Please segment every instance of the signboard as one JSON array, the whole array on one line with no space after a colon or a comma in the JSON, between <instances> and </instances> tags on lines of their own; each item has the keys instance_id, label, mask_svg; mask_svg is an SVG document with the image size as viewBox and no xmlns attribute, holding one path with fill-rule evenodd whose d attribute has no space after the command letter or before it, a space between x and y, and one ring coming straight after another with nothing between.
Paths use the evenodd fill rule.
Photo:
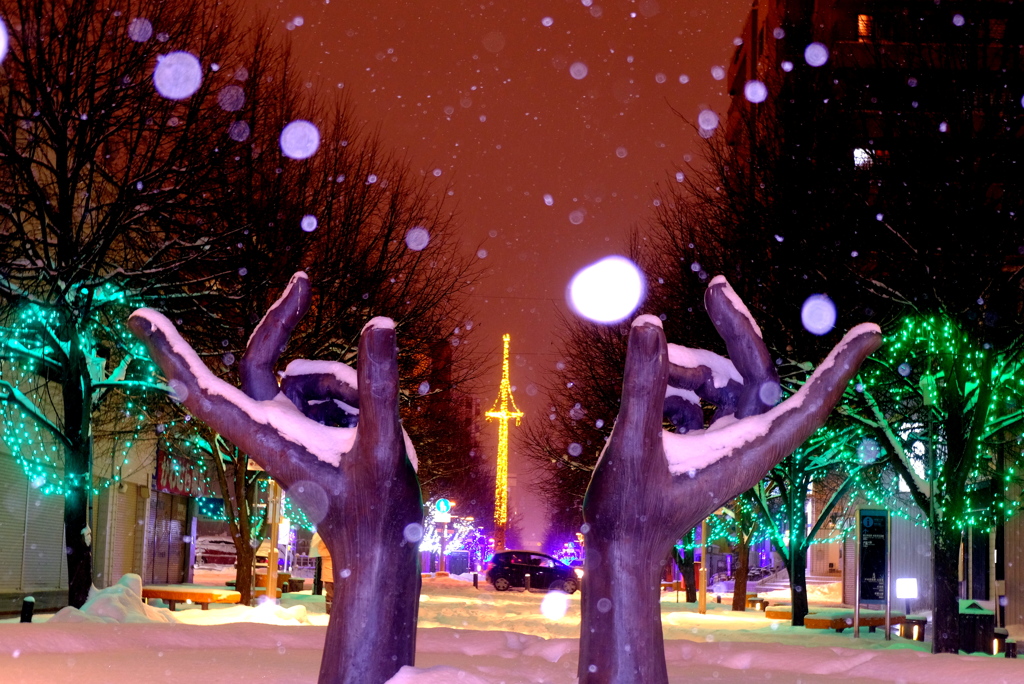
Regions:
<instances>
[{"instance_id":1,"label":"signboard","mask_svg":"<svg viewBox=\"0 0 1024 684\"><path fill-rule=\"evenodd\" d=\"M193 469L187 461L175 457L162 449L158 449L156 455L156 465L157 489L162 492L182 496L202 496L204 492L203 480L195 474Z\"/></svg>"},{"instance_id":2,"label":"signboard","mask_svg":"<svg viewBox=\"0 0 1024 684\"><path fill-rule=\"evenodd\" d=\"M860 602L864 604L875 604L884 605L887 601L887 586L888 520L889 512L886 510L870 509L859 509L858 514L858 527Z\"/></svg>"},{"instance_id":3,"label":"signboard","mask_svg":"<svg viewBox=\"0 0 1024 684\"><path fill-rule=\"evenodd\" d=\"M450 501L443 498L436 500L435 507L434 522L440 524L446 524L451 522L451 513L450 513L452 506Z\"/></svg>"}]
</instances>

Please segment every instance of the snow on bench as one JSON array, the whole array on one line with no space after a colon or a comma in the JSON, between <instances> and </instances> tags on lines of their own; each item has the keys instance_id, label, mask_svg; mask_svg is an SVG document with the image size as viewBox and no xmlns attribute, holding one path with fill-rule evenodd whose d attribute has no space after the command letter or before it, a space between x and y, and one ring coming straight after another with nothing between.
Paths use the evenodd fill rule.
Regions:
<instances>
[{"instance_id":1,"label":"snow on bench","mask_svg":"<svg viewBox=\"0 0 1024 684\"><path fill-rule=\"evenodd\" d=\"M837 633L841 633L847 628L854 627L854 609L830 609L817 611L814 615L810 615L805 618L805 627L812 629L834 629ZM885 627L885 611L861 609L859 617L859 623L861 627L868 627L870 632L875 632L876 627ZM905 620L903 613L891 612L890 617L890 625L899 625Z\"/></svg>"},{"instance_id":2,"label":"snow on bench","mask_svg":"<svg viewBox=\"0 0 1024 684\"><path fill-rule=\"evenodd\" d=\"M818 608L807 614L804 619L804 626L809 629L834 629L837 633L841 633L847 628L854 627L854 609L822 609ZM874 632L876 627L885 626L885 611L861 609L859 619L860 627L868 627L870 632ZM784 605L770 608L766 612L766 616L771 619L792 620L791 606ZM905 617L902 613L892 612L890 616L890 625L898 625L905 621Z\"/></svg>"},{"instance_id":3,"label":"snow on bench","mask_svg":"<svg viewBox=\"0 0 1024 684\"><path fill-rule=\"evenodd\" d=\"M240 592L219 587L191 584L170 584L166 585L147 585L142 588L142 599L160 599L167 602L169 610L174 611L177 603L189 601L200 605L202 610L208 610L209 603L239 603L241 596Z\"/></svg>"}]
</instances>

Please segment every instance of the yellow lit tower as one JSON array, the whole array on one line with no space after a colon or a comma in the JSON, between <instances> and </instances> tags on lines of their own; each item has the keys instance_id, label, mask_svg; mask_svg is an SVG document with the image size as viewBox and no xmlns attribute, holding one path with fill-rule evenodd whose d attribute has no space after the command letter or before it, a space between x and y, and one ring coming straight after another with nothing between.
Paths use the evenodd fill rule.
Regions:
<instances>
[{"instance_id":1,"label":"yellow lit tower","mask_svg":"<svg viewBox=\"0 0 1024 684\"><path fill-rule=\"evenodd\" d=\"M524 414L518 410L513 398L510 384L509 355L510 335L506 333L503 337L503 355L502 376L498 398L492 409L485 414L488 419L493 418L498 419L498 443L495 492L494 531L495 551L505 550L505 538L507 519L508 493L508 461L509 421L515 419L517 427Z\"/></svg>"}]
</instances>

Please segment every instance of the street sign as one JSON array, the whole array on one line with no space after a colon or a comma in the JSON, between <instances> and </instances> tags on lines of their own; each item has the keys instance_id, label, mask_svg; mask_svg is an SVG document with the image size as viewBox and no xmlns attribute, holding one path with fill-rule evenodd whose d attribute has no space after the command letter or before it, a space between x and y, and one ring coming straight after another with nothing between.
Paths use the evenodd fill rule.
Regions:
<instances>
[{"instance_id":1,"label":"street sign","mask_svg":"<svg viewBox=\"0 0 1024 684\"><path fill-rule=\"evenodd\" d=\"M451 522L451 514L446 512L444 513L439 512L435 512L434 517L434 522L437 524L446 524Z\"/></svg>"},{"instance_id":2,"label":"street sign","mask_svg":"<svg viewBox=\"0 0 1024 684\"><path fill-rule=\"evenodd\" d=\"M888 510L860 509L858 516L858 525L860 602L866 604L874 604L885 605L887 598L888 579L887 574L888 530Z\"/></svg>"},{"instance_id":3,"label":"street sign","mask_svg":"<svg viewBox=\"0 0 1024 684\"><path fill-rule=\"evenodd\" d=\"M436 512L441 513L450 513L452 507L450 501L446 499L442 498L437 500L435 504L435 508Z\"/></svg>"}]
</instances>

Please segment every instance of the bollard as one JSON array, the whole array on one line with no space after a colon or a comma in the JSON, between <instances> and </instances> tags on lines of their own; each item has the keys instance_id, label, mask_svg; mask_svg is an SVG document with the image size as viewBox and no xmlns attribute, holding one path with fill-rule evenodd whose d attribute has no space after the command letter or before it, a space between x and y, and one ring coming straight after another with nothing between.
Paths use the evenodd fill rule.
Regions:
<instances>
[{"instance_id":1,"label":"bollard","mask_svg":"<svg viewBox=\"0 0 1024 684\"><path fill-rule=\"evenodd\" d=\"M31 596L23 598L20 621L22 623L32 623L33 615L35 604L35 598Z\"/></svg>"},{"instance_id":2,"label":"bollard","mask_svg":"<svg viewBox=\"0 0 1024 684\"><path fill-rule=\"evenodd\" d=\"M1011 639L1007 639L1005 642L1005 652L1004 657L1017 659L1017 645L1015 640Z\"/></svg>"},{"instance_id":3,"label":"bollard","mask_svg":"<svg viewBox=\"0 0 1024 684\"><path fill-rule=\"evenodd\" d=\"M528 573L526 574L525 575L525 591L529 592L530 590L530 574Z\"/></svg>"},{"instance_id":4,"label":"bollard","mask_svg":"<svg viewBox=\"0 0 1024 684\"><path fill-rule=\"evenodd\" d=\"M478 582L478 574L477 572L473 572L473 584L474 588L479 589Z\"/></svg>"}]
</instances>

